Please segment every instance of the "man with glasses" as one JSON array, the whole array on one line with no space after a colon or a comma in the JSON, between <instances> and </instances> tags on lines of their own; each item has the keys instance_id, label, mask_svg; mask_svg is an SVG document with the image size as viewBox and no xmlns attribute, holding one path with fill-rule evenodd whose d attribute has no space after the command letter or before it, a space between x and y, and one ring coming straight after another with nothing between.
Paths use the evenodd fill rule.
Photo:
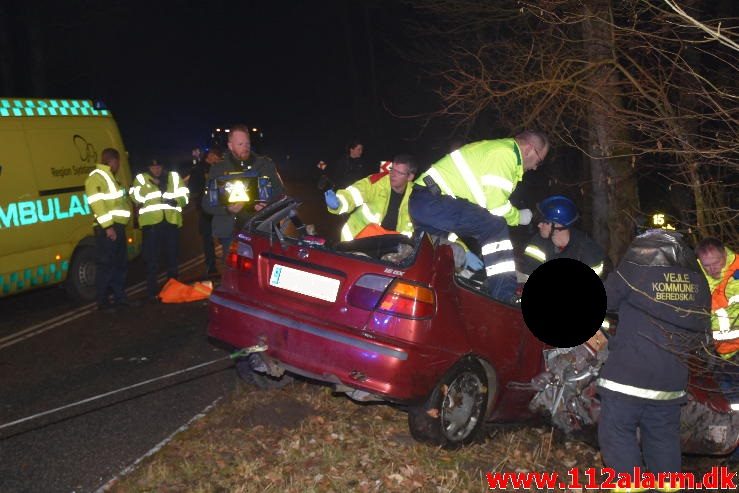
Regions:
<instances>
[{"instance_id":1,"label":"man with glasses","mask_svg":"<svg viewBox=\"0 0 739 493\"><path fill-rule=\"evenodd\" d=\"M480 246L486 275L486 289L493 298L510 303L515 303L516 280L513 247L509 237L508 226L529 224L532 218L531 209L516 209L508 199L526 171L535 170L541 165L549 150L549 143L546 135L537 131L524 131L512 138L480 141L465 145L442 158L416 180L409 202L409 210L415 226L430 234L439 235L452 233L463 238L474 238Z\"/></svg>"},{"instance_id":2,"label":"man with glasses","mask_svg":"<svg viewBox=\"0 0 739 493\"><path fill-rule=\"evenodd\" d=\"M350 214L341 231L341 241L350 241L360 236L369 236L370 232L379 233L384 232L393 233L398 232L407 236L412 236L413 228L408 211L408 201L411 189L408 185L416 177L417 165L413 156L402 154L395 157L390 171L373 174L337 191L329 190L324 193L328 211L333 214Z\"/></svg>"},{"instance_id":3,"label":"man with glasses","mask_svg":"<svg viewBox=\"0 0 739 493\"><path fill-rule=\"evenodd\" d=\"M601 247L583 232L573 227L579 216L576 206L569 198L561 195L547 197L537 206L542 218L538 223L539 232L530 239L524 251L524 261L520 271L526 279L537 267L550 260L560 258L567 258L580 261L591 267L598 276L603 277L605 260L605 255Z\"/></svg>"}]
</instances>

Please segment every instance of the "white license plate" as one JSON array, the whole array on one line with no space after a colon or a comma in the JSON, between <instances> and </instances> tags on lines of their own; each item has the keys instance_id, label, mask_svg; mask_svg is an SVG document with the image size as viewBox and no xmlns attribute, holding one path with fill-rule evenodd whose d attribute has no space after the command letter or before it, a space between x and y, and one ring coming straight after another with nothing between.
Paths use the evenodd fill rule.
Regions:
<instances>
[{"instance_id":1,"label":"white license plate","mask_svg":"<svg viewBox=\"0 0 739 493\"><path fill-rule=\"evenodd\" d=\"M339 280L307 272L281 265L275 264L273 267L269 283L272 286L330 302L335 302L340 285Z\"/></svg>"}]
</instances>

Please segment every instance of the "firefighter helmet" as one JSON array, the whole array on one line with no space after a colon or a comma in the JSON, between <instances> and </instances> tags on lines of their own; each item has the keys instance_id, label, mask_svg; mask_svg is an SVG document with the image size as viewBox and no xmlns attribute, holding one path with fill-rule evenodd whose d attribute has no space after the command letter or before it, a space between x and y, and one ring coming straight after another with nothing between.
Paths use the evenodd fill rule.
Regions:
<instances>
[{"instance_id":1,"label":"firefighter helmet","mask_svg":"<svg viewBox=\"0 0 739 493\"><path fill-rule=\"evenodd\" d=\"M538 204L538 209L545 221L561 224L562 226L569 227L578 219L579 215L576 207L573 201L566 197L561 195L555 195L547 198Z\"/></svg>"}]
</instances>

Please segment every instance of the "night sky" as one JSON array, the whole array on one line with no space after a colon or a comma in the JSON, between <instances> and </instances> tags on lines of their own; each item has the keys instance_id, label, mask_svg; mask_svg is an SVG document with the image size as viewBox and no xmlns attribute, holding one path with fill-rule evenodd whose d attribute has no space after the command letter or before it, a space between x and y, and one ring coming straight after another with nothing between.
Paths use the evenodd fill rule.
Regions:
<instances>
[{"instance_id":1,"label":"night sky","mask_svg":"<svg viewBox=\"0 0 739 493\"><path fill-rule=\"evenodd\" d=\"M149 2L134 1L10 2L4 5L12 46L12 86L5 96L101 99L116 117L134 167L151 157L172 161L186 161L192 147L205 145L212 128L240 122L262 129L265 137L259 149L273 157L289 176L313 167L320 158L329 161L341 154L344 143L354 135L364 140L368 159L391 158L393 154L410 151L426 161L442 156L451 138L442 121L419 135L422 120L398 118L392 115L432 111L438 103L433 94L433 82L424 78L421 65L403 61L396 50L409 46L406 23L413 11L395 1L213 1L153 0ZM32 73L41 73L42 89L30 82ZM41 43L30 43L34 26L39 27ZM39 70L33 68L33 60L42 60Z\"/></svg>"}]
</instances>

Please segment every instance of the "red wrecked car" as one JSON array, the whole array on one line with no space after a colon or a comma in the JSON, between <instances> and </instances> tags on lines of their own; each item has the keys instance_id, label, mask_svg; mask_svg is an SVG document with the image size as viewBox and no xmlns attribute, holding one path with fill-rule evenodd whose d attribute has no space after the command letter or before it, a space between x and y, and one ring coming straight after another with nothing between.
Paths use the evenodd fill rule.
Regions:
<instances>
[{"instance_id":1,"label":"red wrecked car","mask_svg":"<svg viewBox=\"0 0 739 493\"><path fill-rule=\"evenodd\" d=\"M597 352L585 344L568 350L549 348L532 335L524 323L520 308L493 300L481 290L483 279L459 270L452 246L424 234L371 237L330 246L321 238L309 235L297 215L298 201L285 197L259 212L235 235L221 282L210 298L208 336L233 348L251 348L254 352L237 362L240 375L262 387L282 386L296 374L334 385L335 390L360 401L381 400L407 406L410 432L415 439L452 449L482 437L485 421L510 422L547 414L565 431L585 430L597 420L598 406L593 383L605 351ZM714 432L685 442L687 452L723 454L731 451L738 442L739 418L718 392L691 392L701 411L697 413L700 426L714 426ZM698 431L691 428L688 439Z\"/></svg>"}]
</instances>

